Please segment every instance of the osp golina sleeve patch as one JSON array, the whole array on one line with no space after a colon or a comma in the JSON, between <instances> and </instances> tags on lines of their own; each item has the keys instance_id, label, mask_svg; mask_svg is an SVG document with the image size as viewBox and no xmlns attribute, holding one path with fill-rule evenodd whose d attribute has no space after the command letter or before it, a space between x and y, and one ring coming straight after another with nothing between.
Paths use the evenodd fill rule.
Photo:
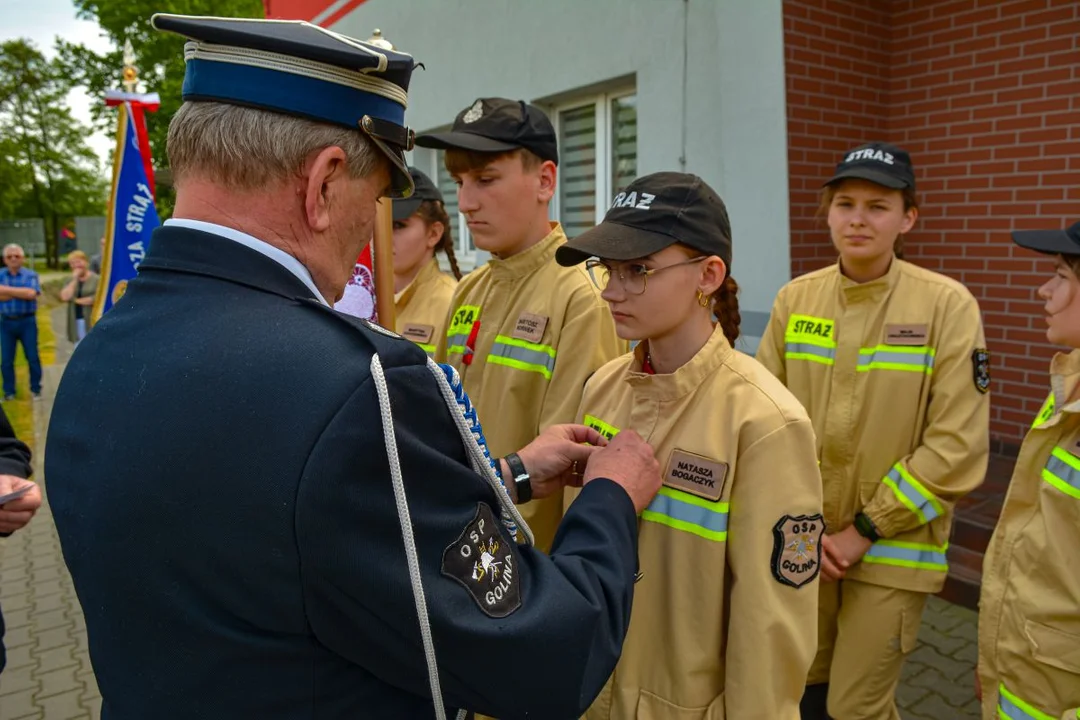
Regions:
<instances>
[{"instance_id":1,"label":"osp golina sleeve patch","mask_svg":"<svg viewBox=\"0 0 1080 720\"><path fill-rule=\"evenodd\" d=\"M458 582L467 590L482 612L491 617L500 618L508 616L521 606L519 564L514 545L499 534L500 524L489 505L478 502L476 514L455 542L446 548L443 555L442 574Z\"/></svg>"}]
</instances>

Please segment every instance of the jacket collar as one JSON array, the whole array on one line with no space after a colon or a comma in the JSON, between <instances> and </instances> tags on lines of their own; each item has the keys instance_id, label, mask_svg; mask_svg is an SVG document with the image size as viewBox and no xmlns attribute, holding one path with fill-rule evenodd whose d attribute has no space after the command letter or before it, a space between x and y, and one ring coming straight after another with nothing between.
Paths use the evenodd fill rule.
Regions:
<instances>
[{"instance_id":1,"label":"jacket collar","mask_svg":"<svg viewBox=\"0 0 1080 720\"><path fill-rule=\"evenodd\" d=\"M1051 361L1050 372L1051 386L1055 408L1060 408L1060 412L1080 413L1080 400L1069 401L1080 383L1080 349L1075 349L1068 353L1057 353ZM1055 411L1055 416L1059 414Z\"/></svg>"},{"instance_id":2,"label":"jacket collar","mask_svg":"<svg viewBox=\"0 0 1080 720\"><path fill-rule=\"evenodd\" d=\"M215 278L290 298L318 300L311 290L288 269L266 256L234 241L216 234L180 227L161 226L154 231L147 256L140 266L140 272L147 270L186 273Z\"/></svg>"},{"instance_id":3,"label":"jacket collar","mask_svg":"<svg viewBox=\"0 0 1080 720\"><path fill-rule=\"evenodd\" d=\"M555 251L567 240L560 223L550 222L550 233L537 244L524 251L506 259L492 258L489 262L492 277L499 280L510 280L523 278L538 269L554 262Z\"/></svg>"},{"instance_id":4,"label":"jacket collar","mask_svg":"<svg viewBox=\"0 0 1080 720\"><path fill-rule=\"evenodd\" d=\"M843 274L839 259L836 265L837 273L840 279L839 284L841 296L846 303L877 302L889 295L895 287L901 275L904 261L894 257L891 262L888 270L884 276L868 282L858 283L850 279Z\"/></svg>"},{"instance_id":5,"label":"jacket collar","mask_svg":"<svg viewBox=\"0 0 1080 720\"><path fill-rule=\"evenodd\" d=\"M652 398L662 401L675 400L696 390L722 365L727 362L734 351L724 335L720 325L716 324L712 333L703 347L685 364L674 372L669 374L647 374L642 371L642 364L647 347L647 342L642 342L635 348L633 358L624 373L624 379L635 391L646 393Z\"/></svg>"},{"instance_id":6,"label":"jacket collar","mask_svg":"<svg viewBox=\"0 0 1080 720\"><path fill-rule=\"evenodd\" d=\"M439 268L438 260L433 257L430 261L421 268L417 274L405 289L395 297L395 306L399 311L407 305L415 294L418 287L434 279L441 270Z\"/></svg>"}]
</instances>

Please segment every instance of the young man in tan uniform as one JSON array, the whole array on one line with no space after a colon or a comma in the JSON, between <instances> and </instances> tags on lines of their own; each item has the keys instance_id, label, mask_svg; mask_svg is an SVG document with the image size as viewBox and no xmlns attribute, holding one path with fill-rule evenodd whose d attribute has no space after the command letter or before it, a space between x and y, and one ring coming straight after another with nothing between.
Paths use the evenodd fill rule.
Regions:
<instances>
[{"instance_id":1,"label":"young man in tan uniform","mask_svg":"<svg viewBox=\"0 0 1080 720\"><path fill-rule=\"evenodd\" d=\"M822 193L833 241L840 254L839 263L793 280L778 293L756 357L797 396L811 417L817 437L827 530L822 571L818 655L809 673L803 718L824 717L826 696L828 715L837 720L899 720L894 694L905 656L913 650L926 598L943 587L948 569L946 554L955 502L983 482L989 453L989 363L978 304L963 284L894 257L895 242L915 223L914 172L907 152L890 145L872 142L846 153Z\"/></svg>"},{"instance_id":2,"label":"young man in tan uniform","mask_svg":"<svg viewBox=\"0 0 1080 720\"><path fill-rule=\"evenodd\" d=\"M1046 304L1049 342L1073 348L1069 354L1058 354L1051 363L1051 393L1024 440L997 527L984 560L979 625L979 676L983 720L1077 720L1080 716L1080 401L1080 236L1080 222L1068 230L1013 232L1014 240L1023 247L1055 256L1055 276L1039 289L1039 296Z\"/></svg>"},{"instance_id":3,"label":"young man in tan uniform","mask_svg":"<svg viewBox=\"0 0 1080 720\"><path fill-rule=\"evenodd\" d=\"M608 311L582 267L562 268L554 262L555 251L567 241L560 225L548 221L548 206L556 188L557 142L554 128L541 110L523 102L483 97L458 114L450 132L417 137L418 146L446 149L446 164L458 185L459 210L465 215L476 246L493 254L489 263L466 276L457 287L444 333L439 338L435 359L455 366L483 424L490 451L496 456L507 455L549 425L573 421L586 379L598 368L624 351ZM533 530L538 548L548 551L563 512L561 496L525 503L520 512Z\"/></svg>"}]
</instances>

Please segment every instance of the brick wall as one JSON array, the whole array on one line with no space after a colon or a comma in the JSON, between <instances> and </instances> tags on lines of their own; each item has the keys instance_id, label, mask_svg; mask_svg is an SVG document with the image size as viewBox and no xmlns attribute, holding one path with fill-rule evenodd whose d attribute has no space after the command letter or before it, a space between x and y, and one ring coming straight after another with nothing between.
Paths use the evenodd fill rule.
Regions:
<instances>
[{"instance_id":1,"label":"brick wall","mask_svg":"<svg viewBox=\"0 0 1080 720\"><path fill-rule=\"evenodd\" d=\"M916 164L922 215L904 247L909 260L961 280L973 291L982 308L994 374L991 434L997 441L1017 444L1047 393L1047 363L1054 350L1045 341L1042 306L1033 293L1047 275L1047 263L1034 254L1014 247L1008 234L1012 229L1065 226L1080 217L1080 5L1076 0L881 0L868 4L872 11L829 0L785 0L789 135L791 143L793 275L832 261L826 230L812 224L808 190L826 176L835 156L817 159L816 150L834 144L838 130L807 121L820 99L822 118L832 114L860 88L848 85L861 81L869 110L840 126L845 133L861 127L873 133L857 139L884 138L908 148ZM861 32L877 33L862 41L881 73L845 73L838 69L858 62L850 40ZM821 98L799 86L832 66L837 76L818 89L827 96L838 82L844 85L834 97ZM840 11L845 15L832 28L822 27Z\"/></svg>"}]
</instances>

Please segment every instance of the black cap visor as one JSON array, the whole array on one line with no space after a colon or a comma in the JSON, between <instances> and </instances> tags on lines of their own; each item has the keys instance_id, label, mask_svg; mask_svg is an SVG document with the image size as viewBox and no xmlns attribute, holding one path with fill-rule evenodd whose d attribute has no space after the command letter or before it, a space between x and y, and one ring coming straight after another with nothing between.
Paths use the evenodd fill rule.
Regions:
<instances>
[{"instance_id":1,"label":"black cap visor","mask_svg":"<svg viewBox=\"0 0 1080 720\"><path fill-rule=\"evenodd\" d=\"M1080 244L1075 240L1065 230L1032 230L1030 231L1015 231L1011 233L1013 241L1020 246L1038 252L1046 254L1068 254L1075 255L1080 254Z\"/></svg>"},{"instance_id":2,"label":"black cap visor","mask_svg":"<svg viewBox=\"0 0 1080 720\"><path fill-rule=\"evenodd\" d=\"M823 185L827 186L846 179L863 179L891 189L903 189L909 186L909 182L871 167L849 167L838 173Z\"/></svg>"},{"instance_id":3,"label":"black cap visor","mask_svg":"<svg viewBox=\"0 0 1080 720\"><path fill-rule=\"evenodd\" d=\"M676 238L668 235L638 228L611 221L604 221L599 225L587 231L556 250L556 262L563 266L577 265L591 257L620 261L626 261L644 258L678 242Z\"/></svg>"},{"instance_id":4,"label":"black cap visor","mask_svg":"<svg viewBox=\"0 0 1080 720\"><path fill-rule=\"evenodd\" d=\"M438 149L459 149L487 153L503 153L521 149L522 146L471 133L461 132L446 132L423 135L417 138L417 146Z\"/></svg>"},{"instance_id":5,"label":"black cap visor","mask_svg":"<svg viewBox=\"0 0 1080 720\"><path fill-rule=\"evenodd\" d=\"M392 204L392 217L395 222L404 221L416 213L420 206L425 199L413 196L409 198L394 200Z\"/></svg>"}]
</instances>

